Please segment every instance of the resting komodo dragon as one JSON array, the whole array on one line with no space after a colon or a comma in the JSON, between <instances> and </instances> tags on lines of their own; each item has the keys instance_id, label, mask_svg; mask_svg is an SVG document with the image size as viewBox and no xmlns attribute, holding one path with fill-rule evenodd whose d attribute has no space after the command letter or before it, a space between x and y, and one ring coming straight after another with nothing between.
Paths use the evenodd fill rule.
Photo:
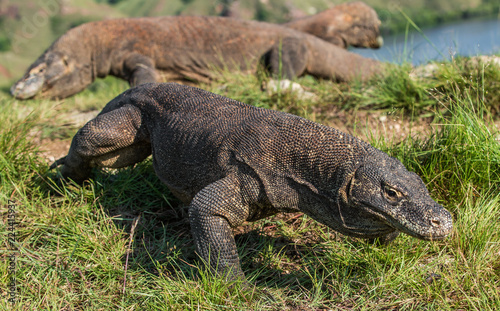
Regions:
<instances>
[{"instance_id":1,"label":"resting komodo dragon","mask_svg":"<svg viewBox=\"0 0 500 311\"><path fill-rule=\"evenodd\" d=\"M338 4L331 8L313 15L296 19L281 25L314 35L335 45L345 48L351 46L361 48L380 48L383 44L383 39L380 34L380 28L381 23L375 10L366 4L360 1ZM235 1L226 5L221 15L233 18L245 18L240 14L241 10L239 1Z\"/></svg>"},{"instance_id":2,"label":"resting komodo dragon","mask_svg":"<svg viewBox=\"0 0 500 311\"><path fill-rule=\"evenodd\" d=\"M34 97L65 98L83 90L98 77L111 75L127 80L132 86L149 82L176 81L186 80L203 81L214 77L216 69L240 70L246 72L256 72L259 64L263 60L273 74L281 71L284 77L291 78L305 74L323 78L345 81L358 77L366 79L381 71L383 64L344 50L314 36L279 25L253 21L245 21L221 17L168 16L164 17L133 18L109 20L87 23L71 29L54 42L28 69L24 76L10 88L12 95L20 99L26 99Z\"/></svg>"},{"instance_id":3,"label":"resting komodo dragon","mask_svg":"<svg viewBox=\"0 0 500 311\"><path fill-rule=\"evenodd\" d=\"M189 206L189 219L198 254L219 274L232 278L244 278L231 228L240 225L245 221L254 221L277 213L302 211L314 219L346 235L365 238L373 238L390 235L400 231L424 240L437 240L445 238L452 230L452 219L449 212L432 200L422 180L414 173L407 170L398 160L352 136L294 115L255 107L193 87L171 83L148 83L129 89L108 103L96 118L90 121L78 131L73 140L67 156L55 162L51 168L61 165L61 176L81 183L90 176L92 166L118 168L132 165L152 155L155 172L172 193Z\"/></svg>"}]
</instances>

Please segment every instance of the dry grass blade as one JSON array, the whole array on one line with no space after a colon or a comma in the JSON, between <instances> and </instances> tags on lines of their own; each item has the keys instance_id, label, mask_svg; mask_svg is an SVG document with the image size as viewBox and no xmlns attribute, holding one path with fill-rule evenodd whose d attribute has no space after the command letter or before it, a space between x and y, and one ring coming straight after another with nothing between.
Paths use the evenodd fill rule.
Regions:
<instances>
[{"instance_id":1,"label":"dry grass blade","mask_svg":"<svg viewBox=\"0 0 500 311\"><path fill-rule=\"evenodd\" d=\"M138 215L140 216L135 217L132 223L132 225L129 237L129 242L127 247L125 264L124 271L124 277L122 294L124 295L126 290L127 273L128 267L129 258L131 251L131 247L134 239L135 231L136 228L139 221L142 215Z\"/></svg>"}]
</instances>

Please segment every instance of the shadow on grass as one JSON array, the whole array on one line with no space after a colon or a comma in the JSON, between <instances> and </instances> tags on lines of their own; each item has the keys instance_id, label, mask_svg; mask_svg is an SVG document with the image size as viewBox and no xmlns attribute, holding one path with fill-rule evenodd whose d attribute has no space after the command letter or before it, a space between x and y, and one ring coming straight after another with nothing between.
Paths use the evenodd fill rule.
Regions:
<instances>
[{"instance_id":1,"label":"shadow on grass","mask_svg":"<svg viewBox=\"0 0 500 311\"><path fill-rule=\"evenodd\" d=\"M0 92L3 96L7 97L11 97L10 90L11 85L7 84L2 84L4 85L0 85Z\"/></svg>"}]
</instances>

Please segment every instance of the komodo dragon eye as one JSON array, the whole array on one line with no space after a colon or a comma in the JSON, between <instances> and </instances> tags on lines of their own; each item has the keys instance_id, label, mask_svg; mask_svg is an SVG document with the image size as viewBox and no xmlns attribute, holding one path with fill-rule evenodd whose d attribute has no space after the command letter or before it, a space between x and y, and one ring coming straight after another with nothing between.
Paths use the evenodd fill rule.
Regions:
<instances>
[{"instance_id":1,"label":"komodo dragon eye","mask_svg":"<svg viewBox=\"0 0 500 311\"><path fill-rule=\"evenodd\" d=\"M395 203L399 201L402 197L403 196L401 192L387 185L384 185L383 187L383 191L385 198L391 202L391 203Z\"/></svg>"}]
</instances>

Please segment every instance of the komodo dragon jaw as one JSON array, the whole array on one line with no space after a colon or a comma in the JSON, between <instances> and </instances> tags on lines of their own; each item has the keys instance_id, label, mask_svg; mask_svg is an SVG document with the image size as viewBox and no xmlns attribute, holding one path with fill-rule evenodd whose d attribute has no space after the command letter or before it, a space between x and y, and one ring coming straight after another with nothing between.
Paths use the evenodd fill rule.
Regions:
<instances>
[{"instance_id":1,"label":"komodo dragon jaw","mask_svg":"<svg viewBox=\"0 0 500 311\"><path fill-rule=\"evenodd\" d=\"M90 75L82 69L86 68L80 64L76 64L66 56L61 55L58 53L47 51L29 68L24 76L11 87L10 91L12 96L18 99L28 99L36 97L40 95L46 98L63 98L74 94L85 88L91 82Z\"/></svg>"},{"instance_id":2,"label":"komodo dragon jaw","mask_svg":"<svg viewBox=\"0 0 500 311\"><path fill-rule=\"evenodd\" d=\"M379 33L378 29L368 29L354 25L350 30L343 34L343 38L346 43L346 46L353 45L351 46L359 48L363 48L370 47L368 48L378 49L382 47L384 43L383 37Z\"/></svg>"},{"instance_id":3,"label":"komodo dragon jaw","mask_svg":"<svg viewBox=\"0 0 500 311\"><path fill-rule=\"evenodd\" d=\"M421 178L416 174L409 171L396 159L381 153L373 156L357 169L350 183L348 191L349 202L358 208L363 208L367 213L371 214L391 227L397 230L423 240L441 240L451 233L452 227L452 216L446 209L431 199L427 189Z\"/></svg>"},{"instance_id":4,"label":"komodo dragon jaw","mask_svg":"<svg viewBox=\"0 0 500 311\"><path fill-rule=\"evenodd\" d=\"M47 64L43 63L36 66L27 72L25 76L17 82L11 87L10 91L13 96L18 99L29 99L33 97L39 93L42 89L45 81L44 76L44 72Z\"/></svg>"}]
</instances>

